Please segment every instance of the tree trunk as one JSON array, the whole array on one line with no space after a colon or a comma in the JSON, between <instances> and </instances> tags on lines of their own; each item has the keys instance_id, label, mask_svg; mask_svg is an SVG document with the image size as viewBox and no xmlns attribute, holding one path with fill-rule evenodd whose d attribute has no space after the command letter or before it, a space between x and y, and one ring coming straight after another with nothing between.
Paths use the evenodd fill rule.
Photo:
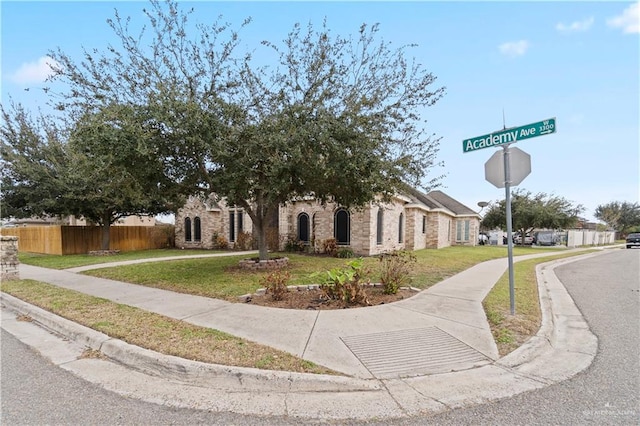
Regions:
<instances>
[{"instance_id":1,"label":"tree trunk","mask_svg":"<svg viewBox=\"0 0 640 426\"><path fill-rule=\"evenodd\" d=\"M111 216L110 212L104 212L103 215L101 226L102 241L102 245L101 250L110 250L110 234Z\"/></svg>"},{"instance_id":2,"label":"tree trunk","mask_svg":"<svg viewBox=\"0 0 640 426\"><path fill-rule=\"evenodd\" d=\"M263 219L260 224L261 225L256 225L257 229L258 240L259 258L261 260L268 260L269 256L268 255L268 247L266 235L266 227Z\"/></svg>"}]
</instances>

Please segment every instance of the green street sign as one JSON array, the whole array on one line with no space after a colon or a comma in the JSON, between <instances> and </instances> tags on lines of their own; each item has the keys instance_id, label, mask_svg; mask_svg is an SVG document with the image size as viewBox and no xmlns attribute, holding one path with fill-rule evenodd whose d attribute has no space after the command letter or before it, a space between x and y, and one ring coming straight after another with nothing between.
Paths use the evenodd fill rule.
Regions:
<instances>
[{"instance_id":1,"label":"green street sign","mask_svg":"<svg viewBox=\"0 0 640 426\"><path fill-rule=\"evenodd\" d=\"M556 132L556 117L526 125L498 131L485 135L463 140L463 153L474 151L485 148L497 146L535 137L551 134Z\"/></svg>"}]
</instances>

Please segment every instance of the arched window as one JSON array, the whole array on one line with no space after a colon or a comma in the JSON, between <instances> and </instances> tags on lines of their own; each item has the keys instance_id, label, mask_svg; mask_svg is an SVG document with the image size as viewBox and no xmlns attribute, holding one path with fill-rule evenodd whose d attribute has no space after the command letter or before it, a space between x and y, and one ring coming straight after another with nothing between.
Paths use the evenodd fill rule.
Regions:
<instances>
[{"instance_id":1,"label":"arched window","mask_svg":"<svg viewBox=\"0 0 640 426\"><path fill-rule=\"evenodd\" d=\"M309 218L308 214L304 213L300 213L298 216L297 225L297 234L298 240L308 244L310 240L309 223Z\"/></svg>"},{"instance_id":2,"label":"arched window","mask_svg":"<svg viewBox=\"0 0 640 426\"><path fill-rule=\"evenodd\" d=\"M404 217L403 213L400 213L399 220L399 226L398 243L403 243L404 225Z\"/></svg>"},{"instance_id":3,"label":"arched window","mask_svg":"<svg viewBox=\"0 0 640 426\"><path fill-rule=\"evenodd\" d=\"M338 245L350 245L350 216L349 212L345 209L341 208L336 211L334 217L334 237Z\"/></svg>"},{"instance_id":4,"label":"arched window","mask_svg":"<svg viewBox=\"0 0 640 426\"><path fill-rule=\"evenodd\" d=\"M383 244L383 209L381 208L380 207L377 213L376 238L376 242L379 246Z\"/></svg>"},{"instance_id":5,"label":"arched window","mask_svg":"<svg viewBox=\"0 0 640 426\"><path fill-rule=\"evenodd\" d=\"M185 239L186 242L191 242L192 240L191 220L188 216L184 221L184 225Z\"/></svg>"},{"instance_id":6,"label":"arched window","mask_svg":"<svg viewBox=\"0 0 640 426\"><path fill-rule=\"evenodd\" d=\"M194 220L194 241L199 242L201 241L201 221L199 217L195 217Z\"/></svg>"}]
</instances>

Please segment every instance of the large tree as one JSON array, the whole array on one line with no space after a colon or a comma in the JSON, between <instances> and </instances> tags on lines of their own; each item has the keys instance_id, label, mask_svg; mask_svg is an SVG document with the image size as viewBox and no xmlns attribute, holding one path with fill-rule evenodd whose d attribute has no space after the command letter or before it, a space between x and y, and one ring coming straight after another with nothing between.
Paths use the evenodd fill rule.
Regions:
<instances>
[{"instance_id":1,"label":"large tree","mask_svg":"<svg viewBox=\"0 0 640 426\"><path fill-rule=\"evenodd\" d=\"M409 45L393 49L378 37L378 26L362 25L356 38L333 36L325 21L321 27L295 25L283 43L262 42L271 66L258 66L249 54L237 55L238 35L225 24L199 25L194 28L188 24L189 12L182 12L177 3L152 1L147 15L151 34L130 35L128 21L117 16L109 21L122 46L99 53L86 53L84 62L78 62L61 52L50 52L59 65L56 78L70 84L58 108L83 111L105 102L130 102L145 108L151 114L144 124L155 130L156 138L151 142L161 147L166 175L194 185L191 189L214 192L247 211L257 232L261 259L267 258L266 221L278 205L302 196L312 195L324 202L333 201L347 207L364 205L379 195L386 199L408 184L433 187L440 177L427 179L429 170L435 166L439 140L426 132L423 112L443 95L444 88L432 88L436 77L406 56Z\"/></svg>"},{"instance_id":2,"label":"large tree","mask_svg":"<svg viewBox=\"0 0 640 426\"><path fill-rule=\"evenodd\" d=\"M537 228L546 229L558 229L567 228L575 225L579 218L579 214L585 209L580 205L576 205L562 197L543 193L533 194L527 190L518 189L512 193L511 199L512 221L512 227L523 236ZM489 229L500 228L506 230L506 200L500 200L491 204L482 221L483 226ZM524 237L520 240L524 245Z\"/></svg>"},{"instance_id":3,"label":"large tree","mask_svg":"<svg viewBox=\"0 0 640 426\"><path fill-rule=\"evenodd\" d=\"M598 219L604 222L613 229L625 235L632 230L640 227L640 204L623 201L613 201L609 203L597 206L594 216Z\"/></svg>"},{"instance_id":4,"label":"large tree","mask_svg":"<svg viewBox=\"0 0 640 426\"><path fill-rule=\"evenodd\" d=\"M164 175L156 153L147 151L144 143L145 131L139 127L140 119L134 119L135 111L128 107L114 106L97 113L89 114L68 125L44 116L34 119L19 105L8 111L3 106L2 145L2 192L3 216L29 217L34 216L55 216L74 215L85 218L102 227L102 249L108 249L110 241L110 226L123 216L156 214L168 212L177 198L172 184Z\"/></svg>"}]
</instances>

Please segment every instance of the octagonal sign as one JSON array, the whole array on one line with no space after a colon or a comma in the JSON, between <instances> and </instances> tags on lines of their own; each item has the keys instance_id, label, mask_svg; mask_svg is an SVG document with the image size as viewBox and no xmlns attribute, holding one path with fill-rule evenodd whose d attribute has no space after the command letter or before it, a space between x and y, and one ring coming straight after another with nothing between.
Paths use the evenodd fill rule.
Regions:
<instances>
[{"instance_id":1,"label":"octagonal sign","mask_svg":"<svg viewBox=\"0 0 640 426\"><path fill-rule=\"evenodd\" d=\"M531 173L531 166L530 155L515 147L509 147L510 186L517 186ZM503 157L504 150L499 150L493 154L489 160L485 164L485 179L498 188L505 188L505 182L504 159Z\"/></svg>"}]
</instances>

